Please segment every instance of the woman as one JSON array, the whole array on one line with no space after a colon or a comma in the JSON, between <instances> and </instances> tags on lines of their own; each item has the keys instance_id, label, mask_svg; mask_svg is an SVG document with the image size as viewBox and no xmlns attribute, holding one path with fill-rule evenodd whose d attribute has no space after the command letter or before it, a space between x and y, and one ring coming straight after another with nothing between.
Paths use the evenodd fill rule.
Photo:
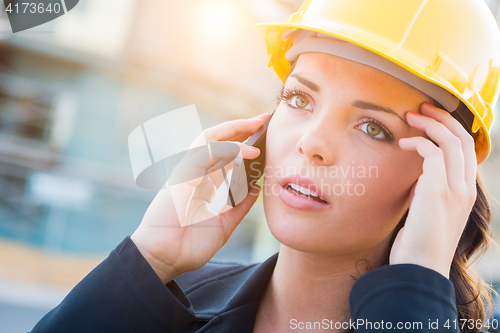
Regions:
<instances>
[{"instance_id":1,"label":"woman","mask_svg":"<svg viewBox=\"0 0 500 333\"><path fill-rule=\"evenodd\" d=\"M268 127L263 195L266 218L272 233L282 244L279 253L261 264L248 266L232 264L207 263L226 241L257 198L260 188L256 185L239 205L233 208L226 206L218 215L208 209L215 190L223 182L213 173L159 192L137 230L71 292L62 303L39 322L32 332L79 331L128 332L286 332L304 329L309 332L391 330L478 332L486 323L485 309L489 291L467 269L470 257L487 246L491 217L488 202L477 176L477 163L484 161L489 151L489 128L498 89L499 60L498 29L485 4L478 1L449 2L438 0L405 2L391 1L346 0L324 1L308 1L285 23L263 25L271 64L284 82L281 100ZM270 115L265 114L258 117L224 123L204 131L206 141L230 141L240 146L242 158L255 159L260 151L240 143L254 133ZM472 49L479 54L460 58ZM457 47L457 35L464 45Z\"/></svg>"}]
</instances>

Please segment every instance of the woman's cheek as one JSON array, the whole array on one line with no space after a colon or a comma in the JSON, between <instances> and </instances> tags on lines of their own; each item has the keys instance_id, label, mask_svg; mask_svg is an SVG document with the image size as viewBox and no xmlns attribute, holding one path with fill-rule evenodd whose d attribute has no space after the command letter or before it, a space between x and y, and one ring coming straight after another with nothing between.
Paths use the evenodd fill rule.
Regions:
<instances>
[{"instance_id":1,"label":"woman's cheek","mask_svg":"<svg viewBox=\"0 0 500 333\"><path fill-rule=\"evenodd\" d=\"M266 142L266 168L270 169L277 167L281 167L286 157L294 154L296 148L297 138L297 133L292 130L290 126L285 123L278 117L273 117L270 123L267 131Z\"/></svg>"},{"instance_id":2,"label":"woman's cheek","mask_svg":"<svg viewBox=\"0 0 500 333\"><path fill-rule=\"evenodd\" d=\"M370 164L368 168L372 169L371 177L366 179L364 186L369 197L366 201L373 203L373 209L382 208L382 215L392 212L387 218L393 218L401 215L407 208L409 195L411 188L421 173L420 161L412 156L403 155L393 156L388 160L378 164Z\"/></svg>"}]
</instances>

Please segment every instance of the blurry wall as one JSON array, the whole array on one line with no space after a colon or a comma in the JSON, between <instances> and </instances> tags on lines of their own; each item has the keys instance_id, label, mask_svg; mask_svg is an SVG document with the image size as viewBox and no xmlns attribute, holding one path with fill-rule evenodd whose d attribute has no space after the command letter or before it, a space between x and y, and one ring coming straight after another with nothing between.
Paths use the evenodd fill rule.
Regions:
<instances>
[{"instance_id":1,"label":"blurry wall","mask_svg":"<svg viewBox=\"0 0 500 333\"><path fill-rule=\"evenodd\" d=\"M253 116L272 109L280 83L266 67L265 49L260 32L252 26L260 19L248 3L243 1L222 1L105 0L87 0L81 2L69 13L53 21L16 34L3 31L0 46L0 159L1 167L0 236L4 241L24 244L43 251L46 256L70 255L92 257L98 261L136 228L156 192L136 187L131 172L127 146L128 134L143 122L163 113L188 104L196 104L204 128L232 119ZM255 213L248 216L248 228L243 224L238 248L228 251L231 259L249 262L252 258L251 246L256 228L255 221L262 218ZM17 279L38 280L19 271ZM286 17L289 7L278 4ZM72 286L80 277L66 281ZM49 284L55 278L44 274ZM218 256L225 257L224 250Z\"/></svg>"}]
</instances>

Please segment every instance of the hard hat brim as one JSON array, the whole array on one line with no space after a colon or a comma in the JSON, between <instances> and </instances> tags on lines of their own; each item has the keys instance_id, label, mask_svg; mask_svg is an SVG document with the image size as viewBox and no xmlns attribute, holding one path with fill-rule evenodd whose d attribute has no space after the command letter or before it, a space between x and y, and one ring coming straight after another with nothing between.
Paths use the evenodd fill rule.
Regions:
<instances>
[{"instance_id":1,"label":"hard hat brim","mask_svg":"<svg viewBox=\"0 0 500 333\"><path fill-rule=\"evenodd\" d=\"M284 31L291 29L301 29L313 31L326 34L346 41L364 48L389 60L400 66L415 75L440 87L448 91L457 97L467 108L474 116L474 120L471 130L474 138L477 162L479 164L485 160L489 156L491 149L491 142L488 133L488 128L485 124L482 117L476 110L478 105L484 108L490 107L489 104L479 103L479 102L472 106L473 96L468 99L464 98L464 94L460 92L451 84L445 84L441 78L429 68L409 55L395 48L390 44L383 41L374 39L373 36L364 36L359 33L344 29L332 29L332 27L325 29L319 26L302 23L286 22L263 22L255 25L263 34L266 41L266 45L269 58L268 66L272 66L277 74L284 83L291 67L285 56L286 51L291 47L292 43L291 38L280 38Z\"/></svg>"}]
</instances>

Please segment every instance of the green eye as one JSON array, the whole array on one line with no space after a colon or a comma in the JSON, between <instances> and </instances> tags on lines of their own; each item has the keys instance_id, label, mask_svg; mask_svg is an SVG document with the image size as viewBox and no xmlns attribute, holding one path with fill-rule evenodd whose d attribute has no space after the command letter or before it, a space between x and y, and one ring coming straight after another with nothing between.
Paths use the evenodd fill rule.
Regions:
<instances>
[{"instance_id":1,"label":"green eye","mask_svg":"<svg viewBox=\"0 0 500 333\"><path fill-rule=\"evenodd\" d=\"M377 136L381 131L380 127L374 123L368 123L366 129L368 134L373 136Z\"/></svg>"},{"instance_id":2,"label":"green eye","mask_svg":"<svg viewBox=\"0 0 500 333\"><path fill-rule=\"evenodd\" d=\"M285 88L284 91L280 94L279 98L287 103L289 107L297 109L303 109L307 110L312 111L312 105L307 95L303 93L297 89L290 90Z\"/></svg>"},{"instance_id":3,"label":"green eye","mask_svg":"<svg viewBox=\"0 0 500 333\"><path fill-rule=\"evenodd\" d=\"M305 108L309 103L309 101L303 96L294 96L295 104L300 108Z\"/></svg>"},{"instance_id":4,"label":"green eye","mask_svg":"<svg viewBox=\"0 0 500 333\"><path fill-rule=\"evenodd\" d=\"M393 134L382 124L378 121L373 119L368 119L355 127L366 133L370 138L381 141L392 142L394 139Z\"/></svg>"}]
</instances>

